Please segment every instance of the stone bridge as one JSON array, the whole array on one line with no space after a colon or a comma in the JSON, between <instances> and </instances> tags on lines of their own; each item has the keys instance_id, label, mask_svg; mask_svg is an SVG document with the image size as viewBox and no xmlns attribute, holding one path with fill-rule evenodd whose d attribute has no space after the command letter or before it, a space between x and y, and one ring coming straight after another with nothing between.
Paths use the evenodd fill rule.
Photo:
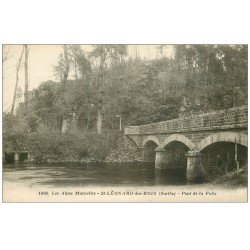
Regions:
<instances>
[{"instance_id":1,"label":"stone bridge","mask_svg":"<svg viewBox=\"0 0 250 250\"><path fill-rule=\"evenodd\" d=\"M130 126L125 128L125 135L137 145L142 151L143 161L148 162L155 162L155 167L160 169L171 168L175 165L183 165L187 166L187 179L196 180L203 178L210 165L222 165L226 172L230 168L237 167L247 164L247 106L243 106L234 108L207 113L197 114L186 117L161 122L138 126Z\"/></svg>"}]
</instances>

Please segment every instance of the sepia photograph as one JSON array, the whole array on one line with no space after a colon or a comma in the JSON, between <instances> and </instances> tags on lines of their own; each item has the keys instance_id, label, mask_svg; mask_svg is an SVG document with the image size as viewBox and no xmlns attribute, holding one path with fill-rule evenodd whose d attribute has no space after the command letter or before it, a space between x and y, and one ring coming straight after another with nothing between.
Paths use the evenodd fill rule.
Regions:
<instances>
[{"instance_id":1,"label":"sepia photograph","mask_svg":"<svg viewBox=\"0 0 250 250\"><path fill-rule=\"evenodd\" d=\"M247 202L248 178L248 45L244 44L3 44L2 49L3 89L3 124L2 131L3 145L2 156L3 202Z\"/></svg>"},{"instance_id":2,"label":"sepia photograph","mask_svg":"<svg viewBox=\"0 0 250 250\"><path fill-rule=\"evenodd\" d=\"M174 250L249 249L250 215L249 211L248 166L249 153L248 144L248 93L249 45L250 29L249 0L230 1L169 0L144 1L86 0L60 1L4 0L0 2L1 78L1 144L0 236L0 249L9 250L85 249L90 250L162 250Z\"/></svg>"}]
</instances>

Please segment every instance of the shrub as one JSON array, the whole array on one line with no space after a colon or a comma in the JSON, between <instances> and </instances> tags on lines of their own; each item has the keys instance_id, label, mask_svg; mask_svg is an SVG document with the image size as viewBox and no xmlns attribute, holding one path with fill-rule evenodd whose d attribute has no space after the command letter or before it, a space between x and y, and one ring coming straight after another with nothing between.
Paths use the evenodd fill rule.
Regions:
<instances>
[{"instance_id":1,"label":"shrub","mask_svg":"<svg viewBox=\"0 0 250 250\"><path fill-rule=\"evenodd\" d=\"M114 149L117 145L117 141L120 137L120 133L114 132L106 132L103 134L99 135L93 132L89 133L73 134L61 134L60 132L52 131L45 131L41 132L37 132L4 134L4 145L5 151L22 151L26 150L29 151L32 157L36 162L57 161L63 161L66 159L71 159L75 161L79 161L86 158L90 158L96 161L103 161L113 148Z\"/></svg>"}]
</instances>

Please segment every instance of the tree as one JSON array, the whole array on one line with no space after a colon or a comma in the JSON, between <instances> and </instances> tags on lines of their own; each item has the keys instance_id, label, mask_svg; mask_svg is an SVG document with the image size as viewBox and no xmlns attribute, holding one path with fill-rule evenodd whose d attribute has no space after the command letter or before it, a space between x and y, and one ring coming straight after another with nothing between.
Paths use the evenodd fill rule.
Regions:
<instances>
[{"instance_id":1,"label":"tree","mask_svg":"<svg viewBox=\"0 0 250 250\"><path fill-rule=\"evenodd\" d=\"M91 64L89 60L87 58L85 52L81 49L80 45L67 45L67 49L68 71L68 76L70 75L72 76L76 79L80 78L83 79L87 79L87 78L91 73ZM65 53L61 53L59 56L58 64L54 67L54 72L56 77L62 82L66 71L66 68Z\"/></svg>"},{"instance_id":2,"label":"tree","mask_svg":"<svg viewBox=\"0 0 250 250\"><path fill-rule=\"evenodd\" d=\"M68 50L67 45L63 45L64 55L64 59L65 65L63 74L63 78L62 83L64 83L64 85L67 81L69 73L70 67L68 52Z\"/></svg>"},{"instance_id":3,"label":"tree","mask_svg":"<svg viewBox=\"0 0 250 250\"><path fill-rule=\"evenodd\" d=\"M28 58L29 50L28 45L24 45L25 55L25 63L24 61L25 67L25 84L24 99L25 104L26 108L26 112L27 111L28 97L28 87L29 83L28 80L29 82L28 75Z\"/></svg>"},{"instance_id":4,"label":"tree","mask_svg":"<svg viewBox=\"0 0 250 250\"><path fill-rule=\"evenodd\" d=\"M17 64L16 73L16 82L14 92L13 101L11 111L12 116L14 113L15 104L16 98L17 89L19 80L19 72L21 65L22 58L23 56L24 48L23 46L22 51L20 57Z\"/></svg>"},{"instance_id":5,"label":"tree","mask_svg":"<svg viewBox=\"0 0 250 250\"><path fill-rule=\"evenodd\" d=\"M177 118L179 113L183 114L183 107L187 115L196 112L205 112L212 110L224 109L245 104L247 99L247 47L242 45L233 46L215 45L179 45L175 47L175 53L173 58L164 57L151 60L132 60L126 58L126 48L122 45L95 45L89 56L77 45L67 46L69 66L69 76L66 84L58 83L48 84L46 90L49 94L40 97L39 105L43 112L39 111L50 123L54 120L62 121L66 119L70 122L76 117L77 128L83 130L98 129L99 134L102 130L118 129L119 121L115 115L122 115L124 125L137 125ZM58 63L62 65L61 76L62 80L66 66L64 53ZM38 90L43 93L45 86Z\"/></svg>"},{"instance_id":6,"label":"tree","mask_svg":"<svg viewBox=\"0 0 250 250\"><path fill-rule=\"evenodd\" d=\"M65 61L63 53L62 52L59 56L57 65L54 66L54 74L57 79L61 82L63 81L65 69Z\"/></svg>"},{"instance_id":7,"label":"tree","mask_svg":"<svg viewBox=\"0 0 250 250\"><path fill-rule=\"evenodd\" d=\"M98 101L97 105L98 109L97 114L97 132L100 134L102 130L102 111L104 87L105 74L108 68L110 68L116 66L120 63L122 62L123 58L127 53L127 49L126 45L95 45L92 52L91 53L91 57L95 58L97 60L98 76L97 90L98 94Z\"/></svg>"},{"instance_id":8,"label":"tree","mask_svg":"<svg viewBox=\"0 0 250 250\"><path fill-rule=\"evenodd\" d=\"M240 56L241 55L247 55L246 50L246 46L242 45L177 45L175 47L175 60L180 66L181 71L185 72L186 83L185 86L186 96L191 105L191 109L197 109L196 100L200 100L202 105L198 108L204 111L229 108L240 104L244 98L240 101L236 102L237 96L236 98L238 92L241 97L242 93L246 93L245 89L246 87L246 75L242 70L239 74L237 69L243 69L247 63L247 59ZM238 67L238 66L240 61L242 66ZM243 85L238 86L240 81ZM240 53L244 50L243 54Z\"/></svg>"},{"instance_id":9,"label":"tree","mask_svg":"<svg viewBox=\"0 0 250 250\"><path fill-rule=\"evenodd\" d=\"M74 76L77 80L80 73L81 79L85 79L91 72L91 66L89 61L86 56L84 51L82 50L80 45L70 45L69 48L69 60L71 65L74 70Z\"/></svg>"}]
</instances>

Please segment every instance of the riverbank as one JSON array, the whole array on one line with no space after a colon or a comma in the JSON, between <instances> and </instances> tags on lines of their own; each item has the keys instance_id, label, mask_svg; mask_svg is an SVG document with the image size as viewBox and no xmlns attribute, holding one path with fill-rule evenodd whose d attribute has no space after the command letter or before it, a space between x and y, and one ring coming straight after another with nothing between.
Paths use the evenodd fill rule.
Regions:
<instances>
[{"instance_id":1,"label":"riverbank","mask_svg":"<svg viewBox=\"0 0 250 250\"><path fill-rule=\"evenodd\" d=\"M238 170L240 171L233 171L218 177L210 183L212 185L224 186L224 188L228 188L243 187L247 187L248 185L248 180L247 169L243 170L243 169Z\"/></svg>"}]
</instances>

